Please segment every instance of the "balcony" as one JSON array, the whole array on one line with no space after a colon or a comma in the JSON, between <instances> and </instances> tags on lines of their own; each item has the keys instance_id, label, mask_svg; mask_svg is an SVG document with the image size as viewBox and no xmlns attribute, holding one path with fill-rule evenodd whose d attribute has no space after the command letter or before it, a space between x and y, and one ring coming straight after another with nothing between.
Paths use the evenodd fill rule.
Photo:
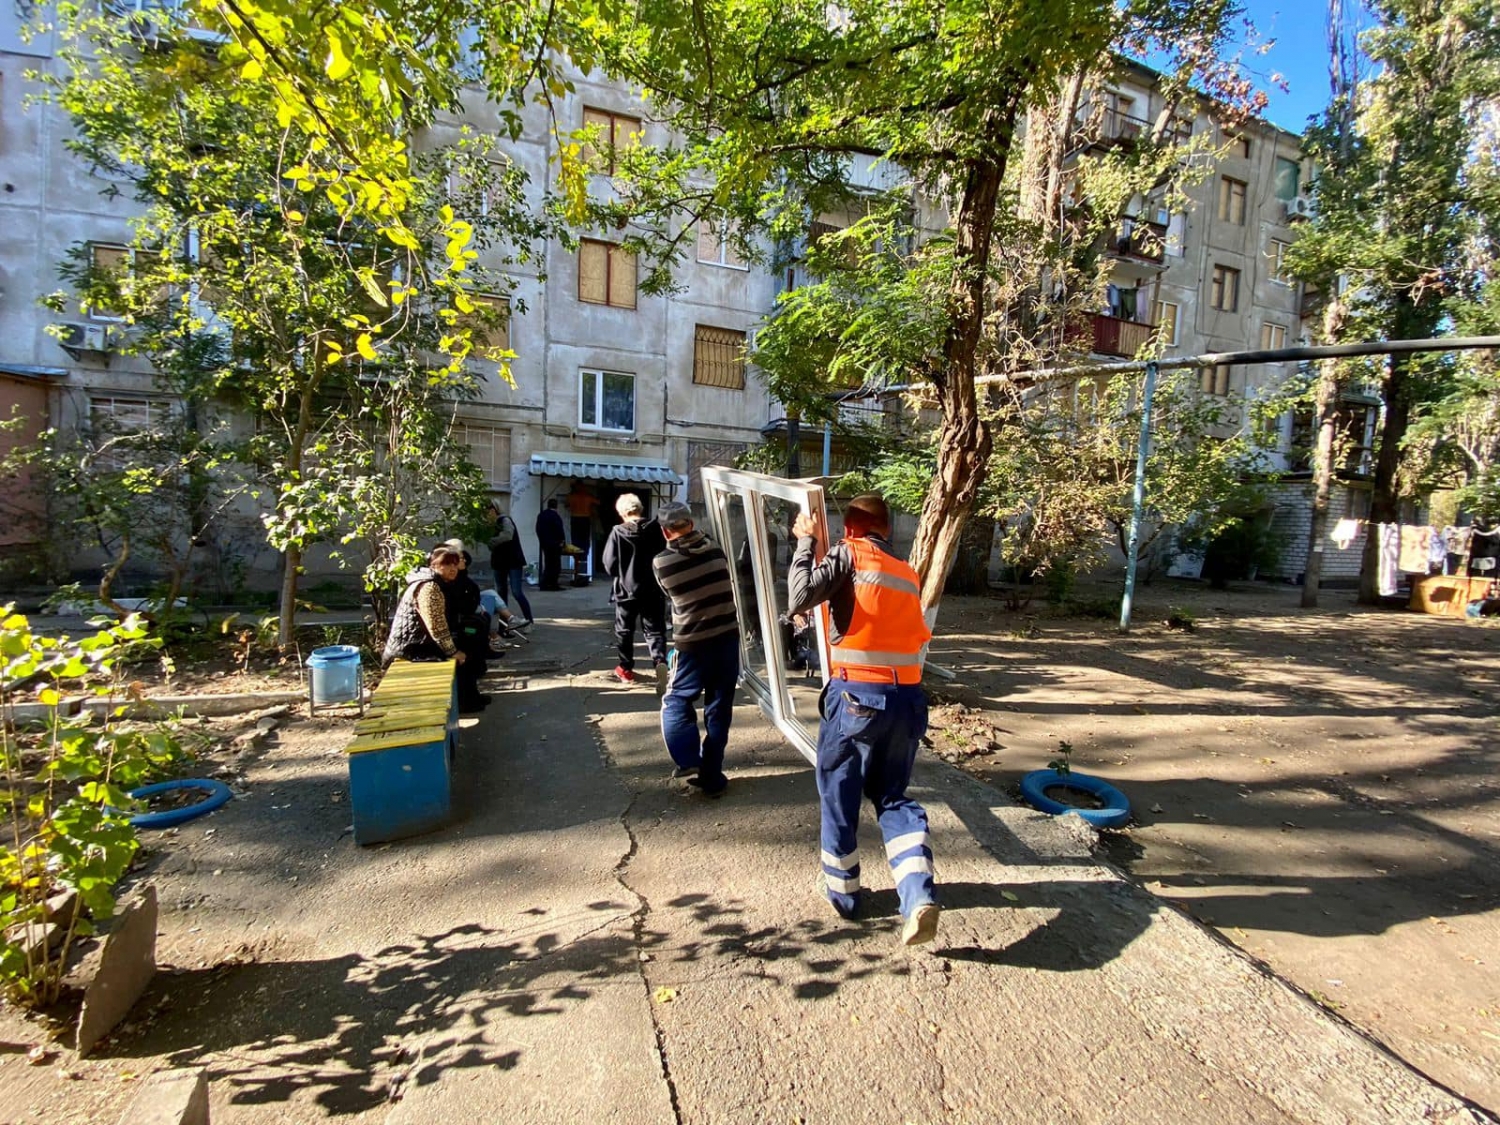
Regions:
<instances>
[{"instance_id":1,"label":"balcony","mask_svg":"<svg viewBox=\"0 0 1500 1125\"><path fill-rule=\"evenodd\" d=\"M1105 107L1101 110L1095 108L1095 119L1098 123L1097 132L1085 125L1085 133L1089 145L1107 148L1130 146L1150 133L1150 122L1143 118L1137 117L1114 108Z\"/></svg>"},{"instance_id":2,"label":"balcony","mask_svg":"<svg viewBox=\"0 0 1500 1125\"><path fill-rule=\"evenodd\" d=\"M1092 320L1092 352L1099 354L1133 359L1143 347L1150 343L1158 325L1129 320L1105 314L1094 314Z\"/></svg>"},{"instance_id":3,"label":"balcony","mask_svg":"<svg viewBox=\"0 0 1500 1125\"><path fill-rule=\"evenodd\" d=\"M1120 228L1110 234L1108 248L1110 253L1120 257L1155 264L1164 263L1168 227L1164 224L1137 219L1125 218Z\"/></svg>"}]
</instances>

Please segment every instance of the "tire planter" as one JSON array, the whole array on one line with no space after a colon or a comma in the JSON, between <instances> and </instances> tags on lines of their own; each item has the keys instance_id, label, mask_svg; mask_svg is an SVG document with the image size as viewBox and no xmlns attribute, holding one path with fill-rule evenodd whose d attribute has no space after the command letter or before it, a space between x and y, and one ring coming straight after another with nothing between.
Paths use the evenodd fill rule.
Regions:
<instances>
[{"instance_id":1,"label":"tire planter","mask_svg":"<svg viewBox=\"0 0 1500 1125\"><path fill-rule=\"evenodd\" d=\"M1130 819L1130 802L1122 791L1099 778L1075 772L1064 775L1049 769L1034 771L1024 775L1021 781L1022 796L1037 810L1053 815L1075 813L1094 826L1102 828L1120 827ZM1093 809L1072 807L1048 797L1045 791L1061 787L1066 787L1090 794L1102 802L1104 807Z\"/></svg>"},{"instance_id":2,"label":"tire planter","mask_svg":"<svg viewBox=\"0 0 1500 1125\"><path fill-rule=\"evenodd\" d=\"M162 793L184 789L202 790L208 794L205 798L192 805L150 813L131 815L129 823L136 828L158 830L180 825L216 809L229 801L233 793L225 783L209 779L182 779L149 785L132 790L129 794L133 799L141 799Z\"/></svg>"}]
</instances>

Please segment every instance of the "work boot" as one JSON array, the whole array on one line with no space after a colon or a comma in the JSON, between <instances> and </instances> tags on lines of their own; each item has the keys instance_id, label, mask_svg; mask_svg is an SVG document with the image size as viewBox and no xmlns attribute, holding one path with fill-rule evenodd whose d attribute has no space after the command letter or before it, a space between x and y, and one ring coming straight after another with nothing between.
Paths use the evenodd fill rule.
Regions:
<instances>
[{"instance_id":1,"label":"work boot","mask_svg":"<svg viewBox=\"0 0 1500 1125\"><path fill-rule=\"evenodd\" d=\"M902 944L909 947L920 945L932 941L936 936L941 909L936 903L926 903L917 907L905 922L901 937Z\"/></svg>"}]
</instances>

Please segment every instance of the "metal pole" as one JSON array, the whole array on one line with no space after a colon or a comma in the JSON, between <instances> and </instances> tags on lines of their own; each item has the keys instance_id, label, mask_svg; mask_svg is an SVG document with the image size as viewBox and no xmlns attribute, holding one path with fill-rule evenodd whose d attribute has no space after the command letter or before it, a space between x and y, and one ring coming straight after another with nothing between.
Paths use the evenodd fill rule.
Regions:
<instances>
[{"instance_id":1,"label":"metal pole","mask_svg":"<svg viewBox=\"0 0 1500 1125\"><path fill-rule=\"evenodd\" d=\"M825 421L823 432L822 459L822 475L825 479L831 475L831 423Z\"/></svg>"},{"instance_id":2,"label":"metal pole","mask_svg":"<svg viewBox=\"0 0 1500 1125\"><path fill-rule=\"evenodd\" d=\"M1125 586L1122 598L1119 632L1129 632L1137 569L1139 540L1143 514L1147 458L1150 440L1151 414L1158 371L1157 362L1146 362L1141 407L1141 423L1132 502L1132 510L1127 549Z\"/></svg>"}]
</instances>

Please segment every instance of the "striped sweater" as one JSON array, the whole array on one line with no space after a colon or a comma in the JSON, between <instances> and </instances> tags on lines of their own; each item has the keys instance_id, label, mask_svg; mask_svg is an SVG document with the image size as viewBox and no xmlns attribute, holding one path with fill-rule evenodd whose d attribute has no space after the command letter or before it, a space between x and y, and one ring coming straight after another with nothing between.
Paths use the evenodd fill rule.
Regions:
<instances>
[{"instance_id":1,"label":"striped sweater","mask_svg":"<svg viewBox=\"0 0 1500 1125\"><path fill-rule=\"evenodd\" d=\"M668 542L667 550L654 557L653 566L658 583L672 603L674 645L680 648L689 648L710 639L737 633L737 620L728 562L723 551L703 533L696 529Z\"/></svg>"}]
</instances>

